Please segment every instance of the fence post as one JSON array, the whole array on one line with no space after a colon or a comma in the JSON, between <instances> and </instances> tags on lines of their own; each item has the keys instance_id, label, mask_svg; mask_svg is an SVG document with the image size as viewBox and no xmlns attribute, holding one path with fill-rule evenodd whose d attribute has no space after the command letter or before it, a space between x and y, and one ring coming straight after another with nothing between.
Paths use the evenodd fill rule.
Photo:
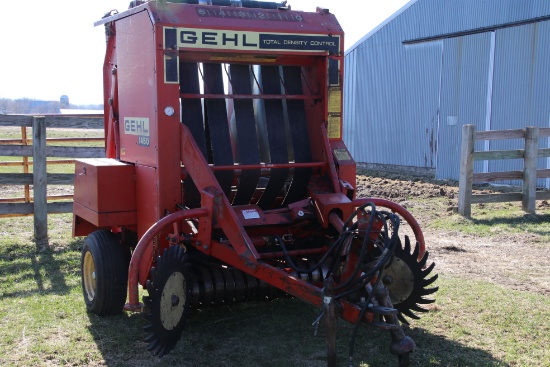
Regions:
<instances>
[{"instance_id":1,"label":"fence post","mask_svg":"<svg viewBox=\"0 0 550 367\"><path fill-rule=\"evenodd\" d=\"M526 127L525 132L524 164L523 177L522 204L522 210L530 214L535 214L536 210L536 192L537 172L538 144L539 127Z\"/></svg>"},{"instance_id":2,"label":"fence post","mask_svg":"<svg viewBox=\"0 0 550 367\"><path fill-rule=\"evenodd\" d=\"M471 204L473 172L473 163L474 143L475 125L467 124L469 125L463 125L462 130L462 137L460 157L459 195L458 200L458 212L465 217L471 217Z\"/></svg>"},{"instance_id":3,"label":"fence post","mask_svg":"<svg viewBox=\"0 0 550 367\"><path fill-rule=\"evenodd\" d=\"M47 177L46 154L46 126L44 117L33 117L33 185L34 207L34 236L36 245L39 250L43 249L48 246L47 219Z\"/></svg>"},{"instance_id":4,"label":"fence post","mask_svg":"<svg viewBox=\"0 0 550 367\"><path fill-rule=\"evenodd\" d=\"M27 132L27 127L25 126L21 126L22 145L28 145ZM24 187L24 198L26 203L30 203L30 186L31 185L27 184ZM29 171L29 165L28 156L24 156L23 159L23 173L28 175Z\"/></svg>"}]
</instances>

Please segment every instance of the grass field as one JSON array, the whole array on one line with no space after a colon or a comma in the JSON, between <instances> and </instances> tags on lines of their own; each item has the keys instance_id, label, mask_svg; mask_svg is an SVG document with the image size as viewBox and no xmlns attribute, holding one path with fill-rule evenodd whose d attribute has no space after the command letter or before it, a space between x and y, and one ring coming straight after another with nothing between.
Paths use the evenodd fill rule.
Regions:
<instances>
[{"instance_id":1,"label":"grass field","mask_svg":"<svg viewBox=\"0 0 550 367\"><path fill-rule=\"evenodd\" d=\"M293 298L245 303L194 311L181 341L171 354L161 359L150 356L144 348L142 328L146 323L140 314L127 314L103 318L86 313L81 293L79 264L82 239L70 238L71 215L50 216L50 250L37 252L32 241L32 218L0 218L0 366L62 365L67 366L174 366L326 366L323 326L315 337L311 324L320 311ZM417 343L417 352L413 354L412 366L550 366L549 336L550 297L536 292L518 291L483 281L465 281L460 275L440 272L437 284L440 288L430 312L418 321L414 321L406 331ZM380 366L397 365L396 358L388 352L389 334L366 327L361 329L355 346L354 366ZM347 366L347 356L352 326L340 321L338 331L339 366Z\"/></svg>"},{"instance_id":2,"label":"grass field","mask_svg":"<svg viewBox=\"0 0 550 367\"><path fill-rule=\"evenodd\" d=\"M37 252L33 239L33 217L0 218L0 366L239 366L326 366L325 343L322 323L315 337L312 323L319 314L319 310L289 296L269 301L249 302L193 311L182 338L173 352L161 359L151 356L145 349L143 326L147 323L140 314L125 313L111 317L98 317L85 311L80 282L80 253L84 239L71 237L72 215L63 214L49 216L49 249ZM417 350L412 356L412 366L501 366L550 367L550 269L548 262L550 231L550 207L540 202L537 215L523 215L517 204L477 205L473 208L473 219L464 219L446 207L457 204L448 198L410 195L404 198L407 208L418 218L429 241L430 259L435 261L438 274L436 300L421 320L414 320L404 331L416 341ZM389 353L390 334L368 327L362 327L356 340L353 366L372 367L397 366L397 358ZM348 366L348 349L353 327L341 320L338 325L338 366ZM65 172L73 169L69 166L54 168Z\"/></svg>"}]
</instances>

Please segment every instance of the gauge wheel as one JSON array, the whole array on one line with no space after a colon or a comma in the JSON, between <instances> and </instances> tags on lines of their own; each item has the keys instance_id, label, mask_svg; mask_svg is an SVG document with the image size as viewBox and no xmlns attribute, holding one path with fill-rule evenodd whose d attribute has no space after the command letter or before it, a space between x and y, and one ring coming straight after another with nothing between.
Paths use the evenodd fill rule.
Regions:
<instances>
[{"instance_id":1,"label":"gauge wheel","mask_svg":"<svg viewBox=\"0 0 550 367\"><path fill-rule=\"evenodd\" d=\"M175 346L180 339L183 331L184 325L192 300L193 278L189 255L185 254L183 249L178 246L170 246L156 259L156 266L151 268L151 278L146 284L148 295L142 298L147 310L143 317L150 323L143 328L147 334L145 338L147 348L153 355L161 357L169 353Z\"/></svg>"}]
</instances>

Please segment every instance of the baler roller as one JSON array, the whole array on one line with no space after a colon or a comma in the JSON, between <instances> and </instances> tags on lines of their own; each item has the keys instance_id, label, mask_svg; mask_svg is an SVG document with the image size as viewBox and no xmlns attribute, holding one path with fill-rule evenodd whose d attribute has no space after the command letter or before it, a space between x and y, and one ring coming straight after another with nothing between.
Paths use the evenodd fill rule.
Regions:
<instances>
[{"instance_id":1,"label":"baler roller","mask_svg":"<svg viewBox=\"0 0 550 367\"><path fill-rule=\"evenodd\" d=\"M202 262L199 260L194 260L190 268L193 275L193 279L189 284L191 291L190 307L195 308L202 308L227 304L243 301L247 301L265 299L272 299L284 294L278 289L261 280L234 268L222 264L210 262ZM307 282L322 283L325 276L328 272L328 267L324 267L305 273L291 272L288 274ZM313 264L303 258L296 258L295 262L305 267Z\"/></svg>"}]
</instances>

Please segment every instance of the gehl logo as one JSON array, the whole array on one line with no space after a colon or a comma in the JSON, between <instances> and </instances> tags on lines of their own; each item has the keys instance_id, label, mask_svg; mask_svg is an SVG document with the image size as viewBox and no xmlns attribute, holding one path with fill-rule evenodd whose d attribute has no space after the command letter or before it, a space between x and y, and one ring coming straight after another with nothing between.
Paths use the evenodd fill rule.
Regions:
<instances>
[{"instance_id":1,"label":"gehl logo","mask_svg":"<svg viewBox=\"0 0 550 367\"><path fill-rule=\"evenodd\" d=\"M149 136L149 118L141 117L125 117L124 120L124 133L130 135L134 135Z\"/></svg>"},{"instance_id":2,"label":"gehl logo","mask_svg":"<svg viewBox=\"0 0 550 367\"><path fill-rule=\"evenodd\" d=\"M150 129L149 118L145 117L124 117L124 133L127 135L137 135L138 144L139 146L150 147Z\"/></svg>"},{"instance_id":3,"label":"gehl logo","mask_svg":"<svg viewBox=\"0 0 550 367\"><path fill-rule=\"evenodd\" d=\"M177 28L177 38L178 48L226 49L249 51L252 50L270 50L274 51L281 50L297 51L330 52L339 52L339 37L335 37L327 35L282 34L276 33L269 33L247 32L224 30L201 29ZM164 36L170 39L167 44L172 44L169 42L176 42L176 35L172 33L172 29L168 29ZM170 37L174 37L173 41Z\"/></svg>"},{"instance_id":4,"label":"gehl logo","mask_svg":"<svg viewBox=\"0 0 550 367\"><path fill-rule=\"evenodd\" d=\"M249 34L241 32L207 31L181 30L179 36L180 47L207 46L217 47L246 48L258 48L258 34Z\"/></svg>"}]
</instances>

